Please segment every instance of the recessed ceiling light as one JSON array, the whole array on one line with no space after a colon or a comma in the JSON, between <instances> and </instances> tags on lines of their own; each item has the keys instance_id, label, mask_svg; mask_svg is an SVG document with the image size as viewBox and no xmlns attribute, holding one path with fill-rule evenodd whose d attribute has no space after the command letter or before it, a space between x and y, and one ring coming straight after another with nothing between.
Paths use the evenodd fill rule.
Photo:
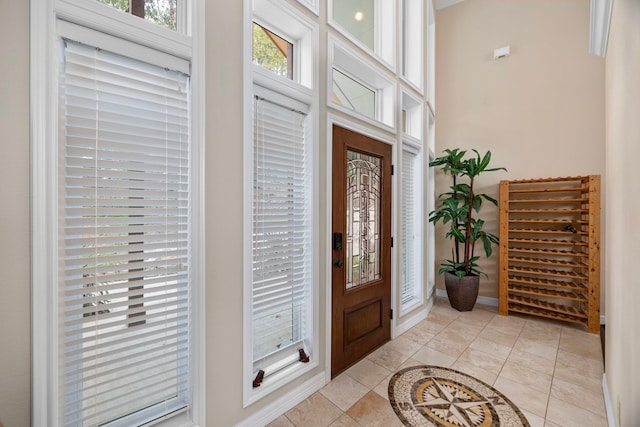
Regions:
<instances>
[{"instance_id":1,"label":"recessed ceiling light","mask_svg":"<svg viewBox=\"0 0 640 427\"><path fill-rule=\"evenodd\" d=\"M362 21L364 16L362 11L357 11L354 17L356 21Z\"/></svg>"}]
</instances>

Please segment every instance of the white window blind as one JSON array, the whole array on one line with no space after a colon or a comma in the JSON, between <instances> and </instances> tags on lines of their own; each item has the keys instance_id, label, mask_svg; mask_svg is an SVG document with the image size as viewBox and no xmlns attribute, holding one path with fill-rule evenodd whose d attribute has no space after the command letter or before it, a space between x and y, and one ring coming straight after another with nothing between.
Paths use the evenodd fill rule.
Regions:
<instances>
[{"instance_id":1,"label":"white window blind","mask_svg":"<svg viewBox=\"0 0 640 427\"><path fill-rule=\"evenodd\" d=\"M416 207L416 165L417 155L409 151L403 150L402 155L402 232L403 239L402 248L402 263L401 302L405 304L409 303L418 297L418 286L416 274L416 249L415 245L416 239L416 216L417 212Z\"/></svg>"},{"instance_id":2,"label":"white window blind","mask_svg":"<svg viewBox=\"0 0 640 427\"><path fill-rule=\"evenodd\" d=\"M285 359L291 360L291 351L304 347L309 312L308 305L312 282L312 214L311 209L312 203L308 115L302 112L256 97L254 103L253 192L252 304L254 369L264 369L269 365L273 366Z\"/></svg>"},{"instance_id":3,"label":"white window blind","mask_svg":"<svg viewBox=\"0 0 640 427\"><path fill-rule=\"evenodd\" d=\"M190 404L190 191L190 76L74 42L65 41L60 75L59 230L59 279L60 415L64 426L138 425L186 410Z\"/></svg>"}]
</instances>

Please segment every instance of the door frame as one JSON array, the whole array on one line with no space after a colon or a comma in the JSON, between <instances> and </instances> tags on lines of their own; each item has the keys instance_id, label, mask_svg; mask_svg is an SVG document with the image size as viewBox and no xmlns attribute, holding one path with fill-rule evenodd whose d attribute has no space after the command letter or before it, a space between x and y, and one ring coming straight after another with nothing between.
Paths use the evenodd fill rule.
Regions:
<instances>
[{"instance_id":1,"label":"door frame","mask_svg":"<svg viewBox=\"0 0 640 427\"><path fill-rule=\"evenodd\" d=\"M326 138L326 195L326 217L324 237L325 241L324 261L325 283L325 383L331 382L332 329L332 246L331 240L332 220L332 210L333 206L332 197L333 147L333 126L336 125L349 130L390 145L392 149L392 164L397 164L397 150L398 144L396 138L375 129L369 128L330 113L327 115ZM395 243L390 252L391 260L391 309L396 308L397 292L397 267L395 261L397 257L397 247ZM392 193L391 200L391 235L396 237L397 231L396 219L397 201L397 179L396 175L392 175L391 189ZM395 338L396 321L399 313L396 313L390 323L390 332L391 340Z\"/></svg>"}]
</instances>

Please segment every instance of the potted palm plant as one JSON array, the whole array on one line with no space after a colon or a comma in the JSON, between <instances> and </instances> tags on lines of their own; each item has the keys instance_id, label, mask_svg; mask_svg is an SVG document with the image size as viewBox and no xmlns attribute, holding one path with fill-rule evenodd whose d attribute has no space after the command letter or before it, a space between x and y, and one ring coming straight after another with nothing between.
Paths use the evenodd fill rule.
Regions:
<instances>
[{"instance_id":1,"label":"potted palm plant","mask_svg":"<svg viewBox=\"0 0 640 427\"><path fill-rule=\"evenodd\" d=\"M484 200L497 205L497 200L485 194L473 192L475 179L482 173L507 169L501 167L495 168L488 168L491 158L490 150L483 157L474 149L475 156L465 157L467 151L456 148L444 150L445 154L429 163L429 167L438 167L452 176L452 184L448 191L439 195L437 208L429 213L429 221L435 224L441 222L448 226L445 237L453 240L452 256L441 264L439 275L444 273L447 293L451 306L460 311L471 311L478 296L480 274L487 275L480 271L477 262L481 257L475 253L476 243L480 242L487 258L492 255L492 245L498 244L498 236L484 230L485 221L477 216Z\"/></svg>"}]
</instances>

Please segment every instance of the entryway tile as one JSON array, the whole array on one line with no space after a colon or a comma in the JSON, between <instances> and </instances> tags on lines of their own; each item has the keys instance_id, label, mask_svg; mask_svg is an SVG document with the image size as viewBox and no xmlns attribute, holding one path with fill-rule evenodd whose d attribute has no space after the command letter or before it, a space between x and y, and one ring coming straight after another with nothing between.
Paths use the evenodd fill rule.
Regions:
<instances>
[{"instance_id":1,"label":"entryway tile","mask_svg":"<svg viewBox=\"0 0 640 427\"><path fill-rule=\"evenodd\" d=\"M522 351L525 352L540 356L552 361L556 360L557 350L557 342L554 347L546 344L545 345L545 341L540 340L536 340L529 338L524 337L521 335L516 342L514 346L514 350Z\"/></svg>"},{"instance_id":2,"label":"entryway tile","mask_svg":"<svg viewBox=\"0 0 640 427\"><path fill-rule=\"evenodd\" d=\"M507 360L502 369L499 375L499 378L503 378L520 383L533 389L545 393L549 393L550 391L552 380L552 376L534 370L527 366L524 366L519 363L516 363L510 360Z\"/></svg>"},{"instance_id":3,"label":"entryway tile","mask_svg":"<svg viewBox=\"0 0 640 427\"><path fill-rule=\"evenodd\" d=\"M268 426L265 427L297 427L284 415L283 415L278 418L272 422L266 425Z\"/></svg>"},{"instance_id":4,"label":"entryway tile","mask_svg":"<svg viewBox=\"0 0 640 427\"><path fill-rule=\"evenodd\" d=\"M452 369L462 372L476 378L481 381L489 385L493 385L497 378L497 374L486 370L475 365L468 363L464 361L456 361L451 368Z\"/></svg>"},{"instance_id":5,"label":"entryway tile","mask_svg":"<svg viewBox=\"0 0 640 427\"><path fill-rule=\"evenodd\" d=\"M607 427L607 421L605 417L596 415L589 411L585 411L584 409L570 404L554 397L550 397L549 402L546 419L551 422L563 427Z\"/></svg>"},{"instance_id":6,"label":"entryway tile","mask_svg":"<svg viewBox=\"0 0 640 427\"><path fill-rule=\"evenodd\" d=\"M425 346L413 355L413 359L414 359L426 365L430 365L446 367L450 367L456 361L456 357L451 356L428 346Z\"/></svg>"},{"instance_id":7,"label":"entryway tile","mask_svg":"<svg viewBox=\"0 0 640 427\"><path fill-rule=\"evenodd\" d=\"M297 427L326 427L336 420L342 415L342 411L325 397L318 391L290 410L284 415Z\"/></svg>"},{"instance_id":8,"label":"entryway tile","mask_svg":"<svg viewBox=\"0 0 640 427\"><path fill-rule=\"evenodd\" d=\"M520 408L521 411L525 416L531 427L545 427L545 421L543 417L540 417Z\"/></svg>"},{"instance_id":9,"label":"entryway tile","mask_svg":"<svg viewBox=\"0 0 640 427\"><path fill-rule=\"evenodd\" d=\"M503 378L498 378L493 386L506 396L520 408L528 411L540 417L545 417L548 398L548 393L544 393L516 382Z\"/></svg>"},{"instance_id":10,"label":"entryway tile","mask_svg":"<svg viewBox=\"0 0 640 427\"><path fill-rule=\"evenodd\" d=\"M407 358L411 357L414 354L423 346L415 341L414 341L403 336L401 336L385 344L384 347L394 350L398 352Z\"/></svg>"},{"instance_id":11,"label":"entryway tile","mask_svg":"<svg viewBox=\"0 0 640 427\"><path fill-rule=\"evenodd\" d=\"M554 377L550 396L591 412L599 416L606 417L606 410L605 410L603 393L601 388L595 389L586 388L560 379Z\"/></svg>"},{"instance_id":12,"label":"entryway tile","mask_svg":"<svg viewBox=\"0 0 640 427\"><path fill-rule=\"evenodd\" d=\"M481 351L492 355L497 358L501 359L502 361L506 360L510 353L511 353L512 347L510 346L503 345L481 337L477 337L470 345L470 349Z\"/></svg>"},{"instance_id":13,"label":"entryway tile","mask_svg":"<svg viewBox=\"0 0 640 427\"><path fill-rule=\"evenodd\" d=\"M370 389L344 373L335 378L328 384L320 390L320 393L343 411L345 411L366 394Z\"/></svg>"},{"instance_id":14,"label":"entryway tile","mask_svg":"<svg viewBox=\"0 0 640 427\"><path fill-rule=\"evenodd\" d=\"M388 400L388 385L395 372L406 367L421 365L431 365L447 367L466 373L494 387L520 408L532 427L603 427L607 425L601 384L603 369L600 340L597 335L587 333L574 326L520 315L500 316L492 309L477 307L471 312L460 313L450 307L446 300L437 298L434 310L425 320L365 358L339 376L321 390L271 423L266 427L402 427Z\"/></svg>"},{"instance_id":15,"label":"entryway tile","mask_svg":"<svg viewBox=\"0 0 640 427\"><path fill-rule=\"evenodd\" d=\"M590 358L598 361L602 361L602 349L600 337L599 335L589 333L565 327L562 331L559 345L559 349L566 352L579 355L583 357Z\"/></svg>"},{"instance_id":16,"label":"entryway tile","mask_svg":"<svg viewBox=\"0 0 640 427\"><path fill-rule=\"evenodd\" d=\"M371 389L392 373L391 371L381 366L366 358L365 358L345 371L346 374Z\"/></svg>"},{"instance_id":17,"label":"entryway tile","mask_svg":"<svg viewBox=\"0 0 640 427\"><path fill-rule=\"evenodd\" d=\"M556 363L554 377L571 383L576 384L595 391L601 389L602 377L604 370L602 363L594 359L588 358L560 350L558 356Z\"/></svg>"},{"instance_id":18,"label":"entryway tile","mask_svg":"<svg viewBox=\"0 0 640 427\"><path fill-rule=\"evenodd\" d=\"M497 376L502 368L504 361L504 359L482 351L476 350L472 348L468 348L458 359L454 366L454 370L456 365L463 364L478 367Z\"/></svg>"},{"instance_id":19,"label":"entryway tile","mask_svg":"<svg viewBox=\"0 0 640 427\"><path fill-rule=\"evenodd\" d=\"M389 403L389 402L376 393L371 391L350 408L347 413L351 418L363 426L372 427L402 427L402 424Z\"/></svg>"},{"instance_id":20,"label":"entryway tile","mask_svg":"<svg viewBox=\"0 0 640 427\"><path fill-rule=\"evenodd\" d=\"M529 368L538 372L548 375L554 375L555 360L550 359L530 353L521 351L514 349L510 354L507 360Z\"/></svg>"},{"instance_id":21,"label":"entryway tile","mask_svg":"<svg viewBox=\"0 0 640 427\"><path fill-rule=\"evenodd\" d=\"M332 423L329 427L361 427L360 424L359 424L348 415L347 414L343 414L340 418Z\"/></svg>"},{"instance_id":22,"label":"entryway tile","mask_svg":"<svg viewBox=\"0 0 640 427\"><path fill-rule=\"evenodd\" d=\"M393 372L403 363L407 360L410 356L403 353L395 349L386 346L382 346L366 357L366 358L375 363Z\"/></svg>"}]
</instances>

